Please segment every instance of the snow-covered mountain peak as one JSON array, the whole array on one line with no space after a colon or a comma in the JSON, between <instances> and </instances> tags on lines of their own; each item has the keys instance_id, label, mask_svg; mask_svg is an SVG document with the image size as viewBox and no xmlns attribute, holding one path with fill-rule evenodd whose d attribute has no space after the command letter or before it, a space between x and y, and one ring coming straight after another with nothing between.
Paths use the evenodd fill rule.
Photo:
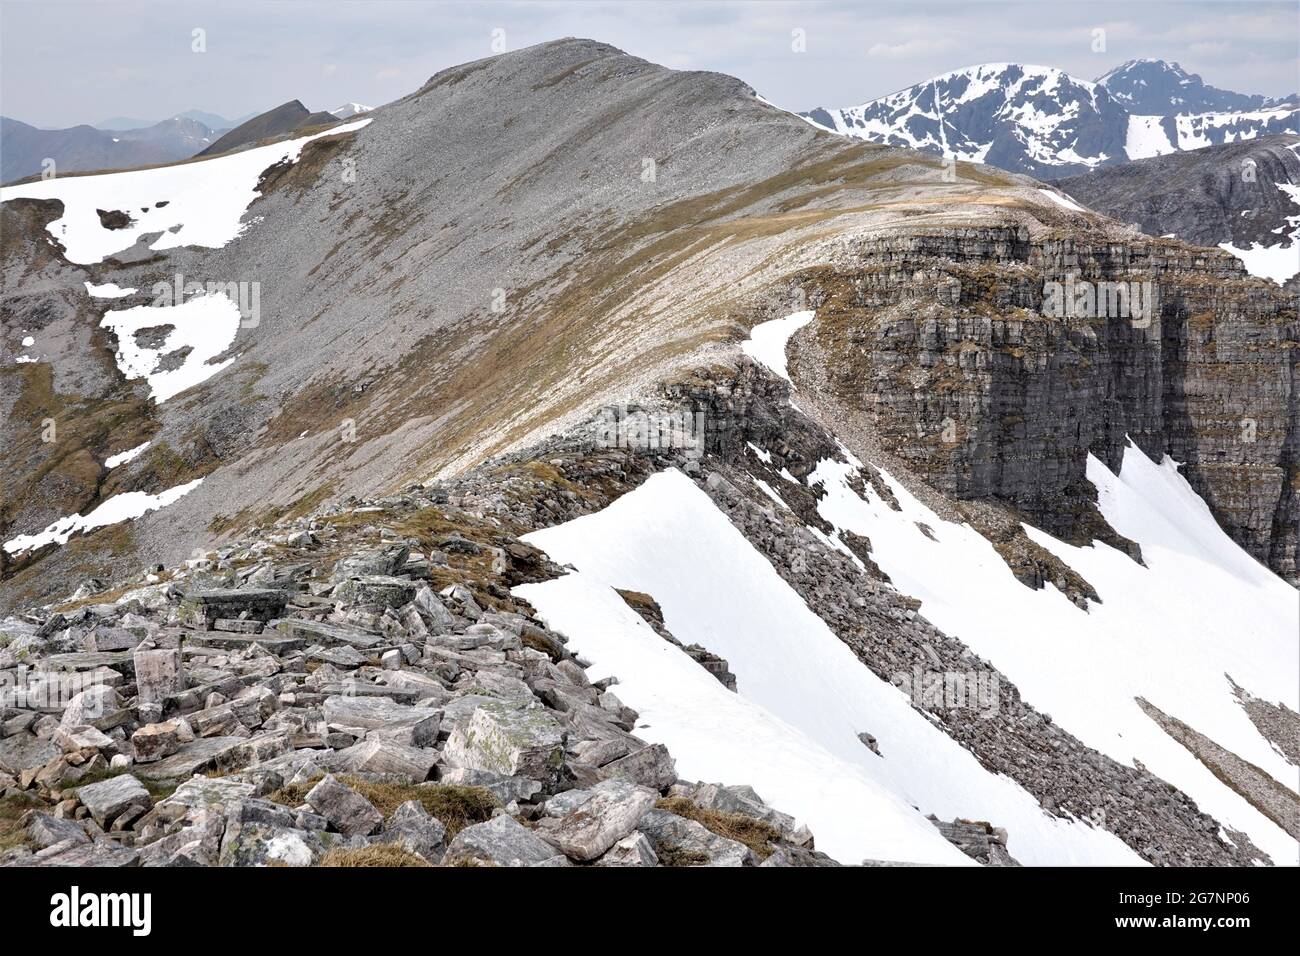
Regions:
<instances>
[{"instance_id":1,"label":"snow-covered mountain peak","mask_svg":"<svg viewBox=\"0 0 1300 956\"><path fill-rule=\"evenodd\" d=\"M1148 156L1295 130L1300 109L1291 103L1215 89L1174 62L1138 58L1125 63L1091 83L1053 67L1014 63L984 63L955 70L859 106L838 109L820 108L803 115L813 123L834 132L888 145L907 146L967 161L981 162L1044 179L1053 179Z\"/></svg>"},{"instance_id":2,"label":"snow-covered mountain peak","mask_svg":"<svg viewBox=\"0 0 1300 956\"><path fill-rule=\"evenodd\" d=\"M340 119L346 119L367 112L371 111L373 107L354 102L349 102L333 110L329 111L332 115Z\"/></svg>"}]
</instances>

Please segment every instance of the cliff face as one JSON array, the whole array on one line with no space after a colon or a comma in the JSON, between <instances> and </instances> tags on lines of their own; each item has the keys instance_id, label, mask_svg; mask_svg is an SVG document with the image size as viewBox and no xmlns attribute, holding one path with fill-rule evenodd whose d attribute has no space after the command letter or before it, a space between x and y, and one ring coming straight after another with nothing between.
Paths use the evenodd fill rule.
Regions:
<instances>
[{"instance_id":1,"label":"cliff face","mask_svg":"<svg viewBox=\"0 0 1300 956\"><path fill-rule=\"evenodd\" d=\"M1014 507L1033 523L1068 539L1089 540L1098 534L1084 465L1090 452L1114 469L1129 438L1156 459L1166 454L1185 464L1185 474L1225 529L1252 554L1291 581L1297 580L1300 401L1296 376L1300 339L1295 303L1270 284L1246 277L1235 259L1165 242L1090 242L1048 238L1031 240L1025 230L980 228L909 237L867 240L849 247L836 265L803 272L799 281L820 319L801 341L802 373L823 384L840 408L875 431L883 447L948 496L996 499Z\"/></svg>"}]
</instances>

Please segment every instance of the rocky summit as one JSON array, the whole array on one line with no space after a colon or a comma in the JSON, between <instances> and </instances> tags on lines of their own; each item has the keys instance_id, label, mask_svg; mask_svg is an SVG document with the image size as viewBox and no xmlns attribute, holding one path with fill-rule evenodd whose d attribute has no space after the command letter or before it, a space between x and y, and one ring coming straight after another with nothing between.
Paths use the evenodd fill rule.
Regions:
<instances>
[{"instance_id":1,"label":"rocky summit","mask_svg":"<svg viewBox=\"0 0 1300 956\"><path fill-rule=\"evenodd\" d=\"M297 101L241 125L230 148L167 167L26 181L0 189L0 303L10 360L0 375L0 863L9 866L813 867L1262 866L1300 864L1296 741L1300 728L1300 313L1271 264L1293 222L1295 136L1255 138L1293 103L1243 100L1182 73L1136 62L1093 85L1015 63L969 68L827 123L778 109L734 76L664 68L595 40L561 39L449 67L386 105L309 115ZM1161 130L1191 109L1241 111L1214 127L1232 142L1120 166L1168 86ZM1030 178L1099 167L1056 187ZM887 120L909 131L869 143Z\"/></svg>"}]
</instances>

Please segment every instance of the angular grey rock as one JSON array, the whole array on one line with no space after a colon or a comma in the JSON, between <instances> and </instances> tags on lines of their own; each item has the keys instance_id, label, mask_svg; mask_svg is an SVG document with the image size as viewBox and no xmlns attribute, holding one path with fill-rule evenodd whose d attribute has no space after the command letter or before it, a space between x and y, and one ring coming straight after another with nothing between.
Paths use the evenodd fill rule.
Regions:
<instances>
[{"instance_id":1,"label":"angular grey rock","mask_svg":"<svg viewBox=\"0 0 1300 956\"><path fill-rule=\"evenodd\" d=\"M763 867L837 867L842 865L824 853L802 847L780 846L765 860L759 866Z\"/></svg>"},{"instance_id":2,"label":"angular grey rock","mask_svg":"<svg viewBox=\"0 0 1300 956\"><path fill-rule=\"evenodd\" d=\"M340 772L376 774L404 778L418 783L426 780L439 758L437 750L410 747L382 738L369 738L337 752L329 763Z\"/></svg>"},{"instance_id":3,"label":"angular grey rock","mask_svg":"<svg viewBox=\"0 0 1300 956\"><path fill-rule=\"evenodd\" d=\"M376 605L389 608L399 608L413 600L419 584L408 578L402 578L389 575L365 575L340 582L334 589L332 595L336 602L346 605Z\"/></svg>"},{"instance_id":4,"label":"angular grey rock","mask_svg":"<svg viewBox=\"0 0 1300 956\"><path fill-rule=\"evenodd\" d=\"M376 838L378 842L392 843L434 864L440 863L445 851L444 843L446 831L444 824L429 813L419 801L411 800L400 805L385 824L382 833Z\"/></svg>"},{"instance_id":5,"label":"angular grey rock","mask_svg":"<svg viewBox=\"0 0 1300 956\"><path fill-rule=\"evenodd\" d=\"M426 585L421 587L416 593L414 599L415 606L433 635L447 634L453 630L456 621L434 591Z\"/></svg>"},{"instance_id":6,"label":"angular grey rock","mask_svg":"<svg viewBox=\"0 0 1300 956\"><path fill-rule=\"evenodd\" d=\"M87 808L94 819L101 827L107 828L115 818L132 807L142 807L146 809L152 806L152 799L147 789L131 774L122 774L78 788L75 792L77 799Z\"/></svg>"},{"instance_id":7,"label":"angular grey rock","mask_svg":"<svg viewBox=\"0 0 1300 956\"><path fill-rule=\"evenodd\" d=\"M263 866L274 864L293 866L310 866L317 862L326 849L320 837L310 831L294 827L251 821L236 820L227 824L221 843L217 865L228 867Z\"/></svg>"},{"instance_id":8,"label":"angular grey rock","mask_svg":"<svg viewBox=\"0 0 1300 956\"><path fill-rule=\"evenodd\" d=\"M179 721L174 720L163 723L145 725L134 732L131 739L136 763L147 763L159 761L178 752L186 741Z\"/></svg>"},{"instance_id":9,"label":"angular grey rock","mask_svg":"<svg viewBox=\"0 0 1300 956\"><path fill-rule=\"evenodd\" d=\"M116 712L121 708L121 700L115 688L104 685L95 685L84 690L74 696L68 704L61 719L61 726L72 727L96 723Z\"/></svg>"},{"instance_id":10,"label":"angular grey rock","mask_svg":"<svg viewBox=\"0 0 1300 956\"><path fill-rule=\"evenodd\" d=\"M600 773L605 779L624 779L661 792L677 780L675 763L666 747L662 744L652 744L619 759L611 762L601 768Z\"/></svg>"},{"instance_id":11,"label":"angular grey rock","mask_svg":"<svg viewBox=\"0 0 1300 956\"><path fill-rule=\"evenodd\" d=\"M160 781L185 780L196 774L200 774L221 767L229 768L234 763L240 747L247 743L244 737L209 737L195 740L184 745L177 753L155 762L136 767L136 774L146 779Z\"/></svg>"},{"instance_id":12,"label":"angular grey rock","mask_svg":"<svg viewBox=\"0 0 1300 956\"><path fill-rule=\"evenodd\" d=\"M759 861L755 854L745 845L714 833L698 823L662 810L652 809L645 814L639 828L649 838L662 863L669 865L683 865L720 867L757 865Z\"/></svg>"},{"instance_id":13,"label":"angular grey rock","mask_svg":"<svg viewBox=\"0 0 1300 956\"><path fill-rule=\"evenodd\" d=\"M91 725L60 727L55 733L52 739L68 752L92 749L112 751L116 749L116 742L110 737Z\"/></svg>"},{"instance_id":14,"label":"angular grey rock","mask_svg":"<svg viewBox=\"0 0 1300 956\"><path fill-rule=\"evenodd\" d=\"M384 637L361 628L349 625L322 621L312 621L295 618L287 618L276 622L276 630L285 637L303 642L302 646L309 644L328 647L339 645L345 645L361 649L369 649L385 644Z\"/></svg>"},{"instance_id":15,"label":"angular grey rock","mask_svg":"<svg viewBox=\"0 0 1300 956\"><path fill-rule=\"evenodd\" d=\"M406 564L410 549L402 545L394 545L372 551L345 556L336 563L331 574L331 581L340 582L352 577L372 575L391 576L401 569Z\"/></svg>"},{"instance_id":16,"label":"angular grey rock","mask_svg":"<svg viewBox=\"0 0 1300 956\"><path fill-rule=\"evenodd\" d=\"M169 696L185 689L185 677L180 649L161 649L135 650L134 657L139 701L146 703L162 703Z\"/></svg>"},{"instance_id":17,"label":"angular grey rock","mask_svg":"<svg viewBox=\"0 0 1300 956\"><path fill-rule=\"evenodd\" d=\"M563 765L565 733L560 725L545 709L517 707L503 701L490 700L480 704L469 718L454 727L443 751L443 759L447 766L484 770L508 776L526 776L550 785L555 782Z\"/></svg>"},{"instance_id":18,"label":"angular grey rock","mask_svg":"<svg viewBox=\"0 0 1300 956\"><path fill-rule=\"evenodd\" d=\"M643 833L635 832L617 842L601 857L595 863L600 866L631 867L653 867L658 865L659 859L650 841Z\"/></svg>"},{"instance_id":19,"label":"angular grey rock","mask_svg":"<svg viewBox=\"0 0 1300 956\"><path fill-rule=\"evenodd\" d=\"M61 819L42 812L33 812L28 815L25 827L25 834L29 842L35 847L42 850L66 841L74 843L89 843L90 839L81 824L69 819Z\"/></svg>"},{"instance_id":20,"label":"angular grey rock","mask_svg":"<svg viewBox=\"0 0 1300 956\"><path fill-rule=\"evenodd\" d=\"M362 737L375 730L385 737L410 746L421 747L429 746L436 741L441 723L442 712L437 709L415 707L399 704L386 697L365 697L331 696L325 700L322 708L325 722L328 729Z\"/></svg>"},{"instance_id":21,"label":"angular grey rock","mask_svg":"<svg viewBox=\"0 0 1300 956\"><path fill-rule=\"evenodd\" d=\"M437 780L441 783L477 787L488 790L503 804L530 801L543 790L542 782L521 776L506 776L488 771L457 767L442 769Z\"/></svg>"},{"instance_id":22,"label":"angular grey rock","mask_svg":"<svg viewBox=\"0 0 1300 956\"><path fill-rule=\"evenodd\" d=\"M620 780L603 781L587 791L581 791L583 797L569 813L557 818L551 817L544 821L545 826L538 831L540 835L570 858L579 861L591 861L602 855L617 842L633 832L647 811L652 808L659 795L656 791Z\"/></svg>"},{"instance_id":23,"label":"angular grey rock","mask_svg":"<svg viewBox=\"0 0 1300 956\"><path fill-rule=\"evenodd\" d=\"M195 590L186 593L179 607L178 615L183 624L203 630L210 630L217 619L250 619L268 623L282 614L287 603L287 591L275 588L248 588L244 589L220 588L205 590Z\"/></svg>"},{"instance_id":24,"label":"angular grey rock","mask_svg":"<svg viewBox=\"0 0 1300 956\"><path fill-rule=\"evenodd\" d=\"M698 806L722 812L741 815L764 822L772 826L791 842L799 846L804 846L812 842L812 835L807 828L798 824L794 818L767 805L751 786L743 785L727 785L708 783L699 785L689 796Z\"/></svg>"},{"instance_id":25,"label":"angular grey rock","mask_svg":"<svg viewBox=\"0 0 1300 956\"><path fill-rule=\"evenodd\" d=\"M383 823L383 816L368 800L338 780L331 774L327 774L319 783L308 792L305 798L305 802L343 834L364 836L375 832Z\"/></svg>"},{"instance_id":26,"label":"angular grey rock","mask_svg":"<svg viewBox=\"0 0 1300 956\"><path fill-rule=\"evenodd\" d=\"M465 828L453 839L444 858L444 863L474 860L507 867L529 866L552 860L557 853L553 847L507 814L502 814L488 821Z\"/></svg>"},{"instance_id":27,"label":"angular grey rock","mask_svg":"<svg viewBox=\"0 0 1300 956\"><path fill-rule=\"evenodd\" d=\"M139 865L140 855L136 850L124 846L110 839L101 838L88 843L68 841L54 845L35 855L34 862L41 866L74 868L133 867Z\"/></svg>"}]
</instances>

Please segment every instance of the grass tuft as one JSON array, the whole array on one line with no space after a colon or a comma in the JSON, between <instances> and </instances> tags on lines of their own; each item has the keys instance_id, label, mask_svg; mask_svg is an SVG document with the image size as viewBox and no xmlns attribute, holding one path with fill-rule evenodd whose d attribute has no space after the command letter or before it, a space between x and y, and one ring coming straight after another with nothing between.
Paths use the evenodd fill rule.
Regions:
<instances>
[{"instance_id":1,"label":"grass tuft","mask_svg":"<svg viewBox=\"0 0 1300 956\"><path fill-rule=\"evenodd\" d=\"M657 800L656 807L697 822L718 835L744 844L761 859L765 859L773 853L775 848L772 844L779 843L782 839L781 833L768 823L750 817L702 808L686 797L670 797ZM690 863L670 863L666 865L695 865Z\"/></svg>"},{"instance_id":2,"label":"grass tuft","mask_svg":"<svg viewBox=\"0 0 1300 956\"><path fill-rule=\"evenodd\" d=\"M318 865L322 867L339 868L370 867L427 867L431 865L422 858L395 845L387 844L379 844L360 848L329 850L321 859Z\"/></svg>"}]
</instances>

